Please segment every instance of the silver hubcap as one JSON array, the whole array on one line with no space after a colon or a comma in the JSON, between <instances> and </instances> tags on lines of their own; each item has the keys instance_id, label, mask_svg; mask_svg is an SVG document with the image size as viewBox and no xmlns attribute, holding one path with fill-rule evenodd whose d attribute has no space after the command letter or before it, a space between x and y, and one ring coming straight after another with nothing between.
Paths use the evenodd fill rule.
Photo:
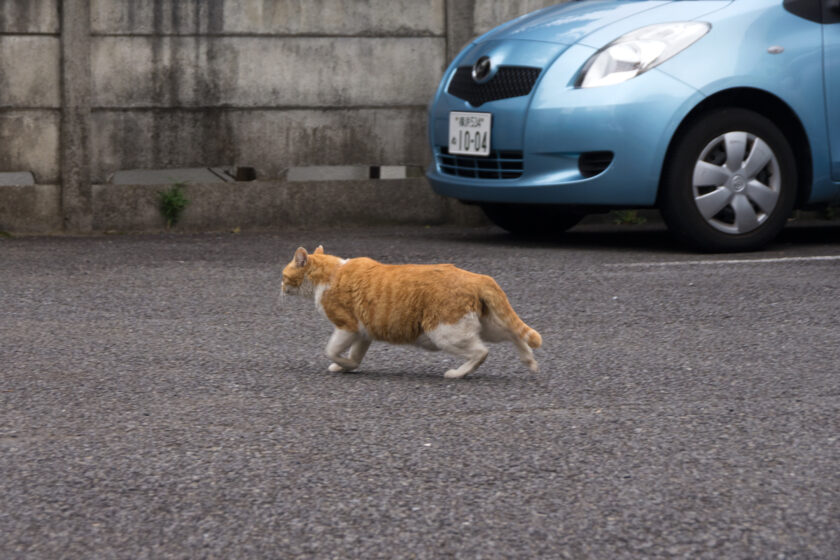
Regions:
<instances>
[{"instance_id":1,"label":"silver hubcap","mask_svg":"<svg viewBox=\"0 0 840 560\"><path fill-rule=\"evenodd\" d=\"M721 135L708 143L701 153L695 165L692 182L694 200L698 210L708 224L720 231L730 234L743 234L757 229L768 219L777 204L781 186L781 178L778 161L770 146L760 138L747 132L735 131Z\"/></svg>"}]
</instances>

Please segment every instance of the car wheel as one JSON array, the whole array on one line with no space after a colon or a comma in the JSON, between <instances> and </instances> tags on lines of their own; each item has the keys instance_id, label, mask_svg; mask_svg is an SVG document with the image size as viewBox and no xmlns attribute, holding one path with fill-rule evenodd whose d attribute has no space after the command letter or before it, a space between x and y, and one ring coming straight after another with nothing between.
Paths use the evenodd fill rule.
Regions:
<instances>
[{"instance_id":1,"label":"car wheel","mask_svg":"<svg viewBox=\"0 0 840 560\"><path fill-rule=\"evenodd\" d=\"M566 231L578 223L586 215L561 206L528 204L516 204L488 203L481 206L484 212L493 223L513 234L528 236L557 234Z\"/></svg>"},{"instance_id":2,"label":"car wheel","mask_svg":"<svg viewBox=\"0 0 840 560\"><path fill-rule=\"evenodd\" d=\"M660 202L660 209L669 228L679 238L700 250L714 252L748 251L760 249L778 235L791 213L795 202L797 183L795 159L789 144L778 127L762 115L744 109L724 109L708 113L696 120L678 140L665 164Z\"/></svg>"}]
</instances>

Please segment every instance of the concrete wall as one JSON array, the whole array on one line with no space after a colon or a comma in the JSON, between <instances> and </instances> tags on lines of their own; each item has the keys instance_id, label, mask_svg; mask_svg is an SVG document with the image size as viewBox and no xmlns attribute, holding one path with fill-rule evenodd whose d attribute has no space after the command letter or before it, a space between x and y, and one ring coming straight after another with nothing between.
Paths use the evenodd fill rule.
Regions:
<instances>
[{"instance_id":1,"label":"concrete wall","mask_svg":"<svg viewBox=\"0 0 840 560\"><path fill-rule=\"evenodd\" d=\"M43 201L53 191L60 200L49 202L66 230L85 230L95 227L95 201L113 173L120 170L216 166L254 166L259 179L283 186L282 175L288 167L318 165L426 165L430 157L426 143L426 107L448 62L473 37L509 18L556 2L539 0L128 0L3 0L0 4L0 172L31 171L37 184L57 186L25 197L29 201ZM0 230L21 222L22 201L11 205L12 190L0 195ZM31 211L36 217L52 211L43 206Z\"/></svg>"},{"instance_id":2,"label":"concrete wall","mask_svg":"<svg viewBox=\"0 0 840 560\"><path fill-rule=\"evenodd\" d=\"M255 167L261 179L279 178L286 167L311 164L420 164L428 158L415 130L422 127L424 106L440 75L445 52L443 0L420 2L413 0L290 0L271 2L260 0L218 0L210 3L172 0L115 3L109 0L93 0L91 16L92 109L94 122L92 180L104 181L115 169L137 167L185 167L201 165L243 165Z\"/></svg>"},{"instance_id":3,"label":"concrete wall","mask_svg":"<svg viewBox=\"0 0 840 560\"><path fill-rule=\"evenodd\" d=\"M21 0L0 2L0 171L31 171L38 183L58 183L60 172L59 140L61 99L60 90L60 34L58 0Z\"/></svg>"}]
</instances>

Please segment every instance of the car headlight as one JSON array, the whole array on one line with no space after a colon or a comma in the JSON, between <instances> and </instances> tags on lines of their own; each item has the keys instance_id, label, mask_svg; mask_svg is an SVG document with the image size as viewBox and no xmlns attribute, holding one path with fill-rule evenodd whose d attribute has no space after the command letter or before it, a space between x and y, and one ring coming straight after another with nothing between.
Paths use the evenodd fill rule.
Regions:
<instances>
[{"instance_id":1,"label":"car headlight","mask_svg":"<svg viewBox=\"0 0 840 560\"><path fill-rule=\"evenodd\" d=\"M575 87L584 88L606 86L624 82L662 63L685 49L705 35L711 27L707 22L677 22L647 26L623 35L594 54L583 67Z\"/></svg>"}]
</instances>

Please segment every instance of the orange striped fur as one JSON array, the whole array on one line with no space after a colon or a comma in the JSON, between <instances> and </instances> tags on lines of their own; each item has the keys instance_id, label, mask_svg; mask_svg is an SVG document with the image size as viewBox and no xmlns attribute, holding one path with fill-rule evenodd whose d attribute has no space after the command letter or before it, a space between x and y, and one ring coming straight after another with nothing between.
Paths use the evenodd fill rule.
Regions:
<instances>
[{"instance_id":1,"label":"orange striped fur","mask_svg":"<svg viewBox=\"0 0 840 560\"><path fill-rule=\"evenodd\" d=\"M462 377L474 371L486 358L487 350L483 342L511 341L516 345L522 361L535 372L538 368L531 349L541 346L541 336L518 317L505 294L493 278L459 269L450 264L432 265L387 265L368 258L343 259L326 253L321 246L310 254L300 247L283 272L282 290L284 294L299 294L314 297L317 306L336 327L326 353L333 361L330 371L344 371L357 368L371 341L376 340L399 344L414 344L430 350L443 350L468 359L461 367L447 372L446 377ZM349 349L349 357L341 356Z\"/></svg>"}]
</instances>

